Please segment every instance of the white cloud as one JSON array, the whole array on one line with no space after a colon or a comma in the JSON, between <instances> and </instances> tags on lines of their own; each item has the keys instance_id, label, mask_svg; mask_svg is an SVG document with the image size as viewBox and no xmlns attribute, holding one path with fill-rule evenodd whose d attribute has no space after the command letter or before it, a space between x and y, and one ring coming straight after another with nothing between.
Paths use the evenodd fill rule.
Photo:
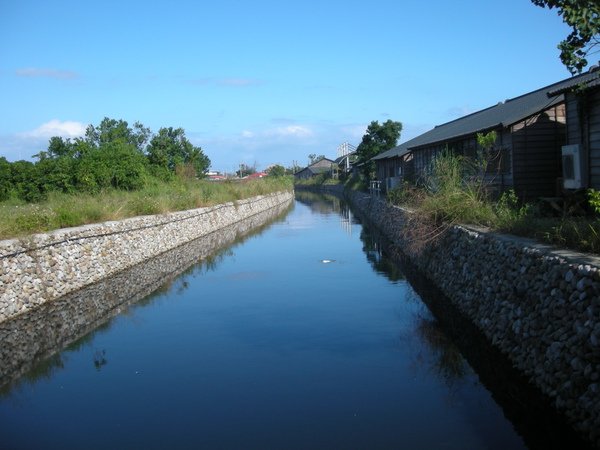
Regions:
<instances>
[{"instance_id":1,"label":"white cloud","mask_svg":"<svg viewBox=\"0 0 600 450\"><path fill-rule=\"evenodd\" d=\"M313 131L308 127L301 125L289 125L289 126L274 128L276 129L267 130L266 135L273 135L285 137L298 137L302 138L309 137L313 136Z\"/></svg>"},{"instance_id":2,"label":"white cloud","mask_svg":"<svg viewBox=\"0 0 600 450\"><path fill-rule=\"evenodd\" d=\"M41 78L69 79L75 79L80 76L76 72L46 68L22 68L15 71L16 75L20 77Z\"/></svg>"},{"instance_id":3,"label":"white cloud","mask_svg":"<svg viewBox=\"0 0 600 450\"><path fill-rule=\"evenodd\" d=\"M22 137L37 138L49 138L55 136L60 136L66 138L82 137L85 133L86 125L82 123L74 121L62 121L54 119L41 125L35 129L27 132L21 133Z\"/></svg>"},{"instance_id":4,"label":"white cloud","mask_svg":"<svg viewBox=\"0 0 600 450\"><path fill-rule=\"evenodd\" d=\"M47 122L32 130L23 132L4 135L0 135L0 155L11 161L23 159L31 160L35 154L47 149L49 139L54 136L59 136L65 138L74 138L83 136L87 127L82 123L74 121L62 121L54 119Z\"/></svg>"}]
</instances>

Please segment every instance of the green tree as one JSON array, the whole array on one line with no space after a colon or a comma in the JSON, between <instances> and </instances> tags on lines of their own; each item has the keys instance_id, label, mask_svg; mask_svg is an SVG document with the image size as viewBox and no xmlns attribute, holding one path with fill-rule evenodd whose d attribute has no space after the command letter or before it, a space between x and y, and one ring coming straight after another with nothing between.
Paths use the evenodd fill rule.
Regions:
<instances>
[{"instance_id":1,"label":"green tree","mask_svg":"<svg viewBox=\"0 0 600 450\"><path fill-rule=\"evenodd\" d=\"M54 158L42 158L36 163L37 173L39 177L39 182L43 192L47 192L55 190L67 193L71 193L76 189L75 180L75 172L76 160L68 156L62 156Z\"/></svg>"},{"instance_id":2,"label":"green tree","mask_svg":"<svg viewBox=\"0 0 600 450\"><path fill-rule=\"evenodd\" d=\"M11 173L10 176L13 188L18 197L26 201L31 202L42 200L44 198L45 194L41 188L39 182L38 170L35 164L29 161L20 160L10 164Z\"/></svg>"},{"instance_id":3,"label":"green tree","mask_svg":"<svg viewBox=\"0 0 600 450\"><path fill-rule=\"evenodd\" d=\"M81 190L94 193L107 188L113 188L125 190L134 190L142 188L146 182L147 172L147 161L134 145L121 141L105 142L100 146L84 154L77 164L76 171L76 178L78 186Z\"/></svg>"},{"instance_id":4,"label":"green tree","mask_svg":"<svg viewBox=\"0 0 600 450\"><path fill-rule=\"evenodd\" d=\"M157 135L153 136L147 148L147 154L150 164L167 169L173 173L178 166L188 165L192 166L197 177L203 177L210 166L210 159L203 153L201 148L193 146L190 141L186 138L184 130L180 128L175 129L171 127L160 129Z\"/></svg>"},{"instance_id":5,"label":"green tree","mask_svg":"<svg viewBox=\"0 0 600 450\"><path fill-rule=\"evenodd\" d=\"M588 63L586 56L592 53L592 49L600 44L600 3L596 0L531 0L535 5L551 9L556 8L559 15L567 25L571 27L572 31L564 40L559 43L558 47L560 51L560 58L562 62L572 74L581 73Z\"/></svg>"},{"instance_id":6,"label":"green tree","mask_svg":"<svg viewBox=\"0 0 600 450\"><path fill-rule=\"evenodd\" d=\"M371 159L377 155L396 146L402 129L402 123L388 120L382 124L379 124L378 121L372 121L368 127L366 132L357 148L356 153L357 158L356 163L361 166L361 171L363 175L367 180L371 180L374 176L375 168L375 164Z\"/></svg>"},{"instance_id":7,"label":"green tree","mask_svg":"<svg viewBox=\"0 0 600 450\"><path fill-rule=\"evenodd\" d=\"M267 172L269 177L280 177L285 175L286 174L286 170L283 166L279 165L275 165L271 167L270 167Z\"/></svg>"},{"instance_id":8,"label":"green tree","mask_svg":"<svg viewBox=\"0 0 600 450\"><path fill-rule=\"evenodd\" d=\"M10 197L12 189L11 168L11 163L7 161L5 157L0 157L0 201L6 200Z\"/></svg>"},{"instance_id":9,"label":"green tree","mask_svg":"<svg viewBox=\"0 0 600 450\"><path fill-rule=\"evenodd\" d=\"M133 128L129 127L128 122L123 120L116 120L105 117L97 127L90 125L86 128L85 138L87 142L96 147L100 147L104 144L119 141L132 145L139 151L143 151L151 135L149 128L144 127L141 123L137 122L133 125Z\"/></svg>"}]
</instances>

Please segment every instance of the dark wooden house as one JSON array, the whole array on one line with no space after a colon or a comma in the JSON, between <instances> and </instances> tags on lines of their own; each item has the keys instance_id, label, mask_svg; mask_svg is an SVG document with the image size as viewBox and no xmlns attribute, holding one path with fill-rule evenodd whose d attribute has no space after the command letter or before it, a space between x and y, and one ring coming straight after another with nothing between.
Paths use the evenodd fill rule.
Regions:
<instances>
[{"instance_id":1,"label":"dark wooden house","mask_svg":"<svg viewBox=\"0 0 600 450\"><path fill-rule=\"evenodd\" d=\"M592 188L600 191L600 66L593 66L587 73L574 78L570 81L549 92L550 97L562 94L565 96L566 116L566 147L563 151L563 175L565 179L565 185L566 189ZM578 156L576 162L568 161L569 154ZM571 185L566 181L572 177Z\"/></svg>"},{"instance_id":2,"label":"dark wooden house","mask_svg":"<svg viewBox=\"0 0 600 450\"><path fill-rule=\"evenodd\" d=\"M581 131L569 134L569 141L580 143L588 149L590 176L600 187L600 108L599 103L600 93L598 77L586 73L531 92L438 126L419 136L375 157L378 178L388 190L406 179L417 182L426 176L433 160L438 154L446 149L458 154L474 158L478 153L477 134L496 130L497 137L487 174L490 184L500 190L513 188L520 197L527 200L555 196L562 188L561 150L567 141L567 128L577 127ZM588 110L585 114L586 126L578 122L567 127L566 104L572 109L580 108L583 100ZM577 95L568 90L586 81L586 89Z\"/></svg>"},{"instance_id":3,"label":"dark wooden house","mask_svg":"<svg viewBox=\"0 0 600 450\"><path fill-rule=\"evenodd\" d=\"M337 164L333 161L327 158L323 158L318 161L306 167L299 171L294 175L296 179L308 179L314 177L323 173L331 173L334 168L337 168Z\"/></svg>"}]
</instances>

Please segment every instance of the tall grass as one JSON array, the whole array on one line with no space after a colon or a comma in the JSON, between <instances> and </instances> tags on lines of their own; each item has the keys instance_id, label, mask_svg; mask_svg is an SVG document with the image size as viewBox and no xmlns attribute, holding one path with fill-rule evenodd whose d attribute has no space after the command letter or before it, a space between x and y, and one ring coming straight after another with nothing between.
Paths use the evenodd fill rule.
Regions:
<instances>
[{"instance_id":1,"label":"tall grass","mask_svg":"<svg viewBox=\"0 0 600 450\"><path fill-rule=\"evenodd\" d=\"M504 192L496 201L488 192L488 186L477 165L464 158L448 152L444 152L436 158L429 171L418 187L405 184L388 193L388 200L394 204L410 207L414 212L409 220L405 237L412 247L407 250L417 252L440 236L451 226L457 224L486 226L493 230L534 238L543 242L582 251L596 253L600 253L600 222L597 212L595 216L573 217L566 215L560 217L547 215L536 204L522 204L513 191Z\"/></svg>"},{"instance_id":2,"label":"tall grass","mask_svg":"<svg viewBox=\"0 0 600 450\"><path fill-rule=\"evenodd\" d=\"M170 182L162 182L154 180L141 190L136 191L106 190L97 195L85 194L76 194L72 195L54 192L49 195L47 200L41 203L31 204L15 200L11 200L0 203L0 239L4 239L61 228L121 219L142 215L157 214L209 206L271 193L279 191L293 189L292 180L288 177L267 177L258 180L216 182L179 178Z\"/></svg>"}]
</instances>

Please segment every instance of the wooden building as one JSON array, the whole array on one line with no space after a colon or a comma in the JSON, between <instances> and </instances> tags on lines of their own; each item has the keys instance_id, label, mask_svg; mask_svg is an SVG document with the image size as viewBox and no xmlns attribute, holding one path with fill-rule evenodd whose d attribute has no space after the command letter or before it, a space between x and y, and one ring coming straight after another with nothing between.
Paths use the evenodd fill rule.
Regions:
<instances>
[{"instance_id":1,"label":"wooden building","mask_svg":"<svg viewBox=\"0 0 600 450\"><path fill-rule=\"evenodd\" d=\"M553 197L562 190L562 181L561 147L567 142L567 127L565 96L572 99L571 109L581 108L581 102L584 97L589 110L585 116L588 123L585 136L574 132L568 139L579 143L583 138L588 140L590 173L598 174L596 184L600 186L600 108L598 100L600 96L600 81L588 72L509 100L438 126L419 136L375 157L378 178L388 190L406 179L417 183L426 176L436 155L446 149L465 156L474 157L478 154L477 134L496 130L497 137L487 174L490 185L502 191L512 187L522 199L530 200L540 197ZM588 82L585 94L576 96L568 90L583 82ZM582 123L570 126L582 129Z\"/></svg>"},{"instance_id":2,"label":"wooden building","mask_svg":"<svg viewBox=\"0 0 600 450\"><path fill-rule=\"evenodd\" d=\"M333 168L336 167L337 169L337 164L333 161L327 158L323 158L318 161L306 167L294 174L294 177L298 179L308 179L323 173L331 173Z\"/></svg>"},{"instance_id":3,"label":"wooden building","mask_svg":"<svg viewBox=\"0 0 600 450\"><path fill-rule=\"evenodd\" d=\"M600 191L600 66L593 66L587 73L549 92L549 96L564 94L566 109L566 145L574 148L580 157L577 167L580 178L571 188L593 188ZM563 159L567 157L563 152Z\"/></svg>"}]
</instances>

